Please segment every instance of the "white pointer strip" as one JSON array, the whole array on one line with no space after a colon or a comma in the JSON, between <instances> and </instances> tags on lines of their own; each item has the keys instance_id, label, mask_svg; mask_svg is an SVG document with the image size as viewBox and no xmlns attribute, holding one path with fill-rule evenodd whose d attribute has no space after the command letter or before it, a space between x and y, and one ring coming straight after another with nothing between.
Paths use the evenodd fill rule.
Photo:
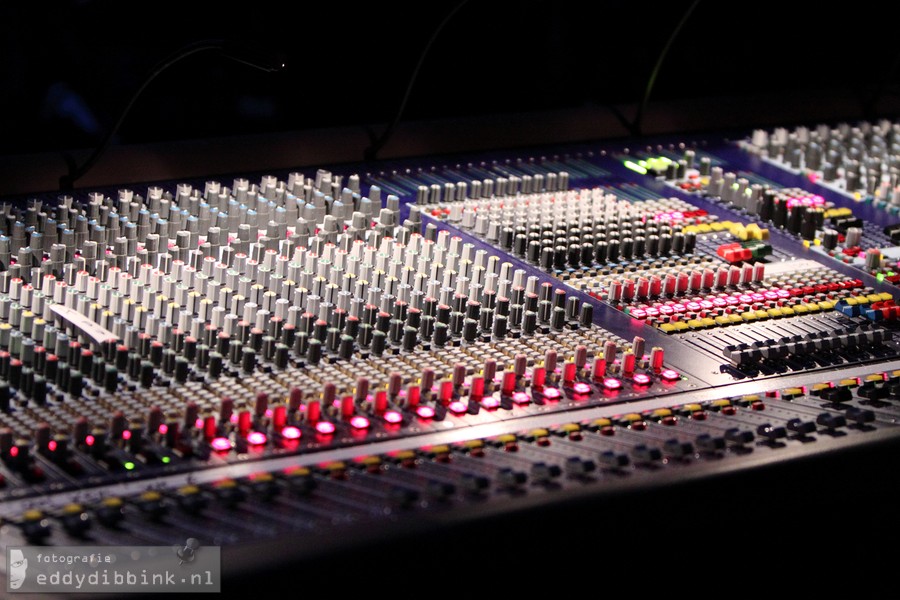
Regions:
<instances>
[{"instance_id":1,"label":"white pointer strip","mask_svg":"<svg viewBox=\"0 0 900 600\"><path fill-rule=\"evenodd\" d=\"M61 304L53 304L49 308L68 323L93 340L98 344L102 344L111 340L118 340L117 336L111 331L94 322L86 316L73 309Z\"/></svg>"}]
</instances>

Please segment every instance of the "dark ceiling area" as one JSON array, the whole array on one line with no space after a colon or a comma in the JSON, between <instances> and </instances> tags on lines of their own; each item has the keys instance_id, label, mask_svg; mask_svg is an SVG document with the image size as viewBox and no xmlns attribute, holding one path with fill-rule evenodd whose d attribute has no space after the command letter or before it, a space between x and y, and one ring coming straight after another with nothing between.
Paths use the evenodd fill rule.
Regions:
<instances>
[{"instance_id":1,"label":"dark ceiling area","mask_svg":"<svg viewBox=\"0 0 900 600\"><path fill-rule=\"evenodd\" d=\"M820 3L759 1L751 5L679 1L663 3L481 0L411 3L287 3L258 0L248 3L176 2L129 3L110 0L58 0L54 2L7 2L0 5L0 20L4 25L0 71L0 156L93 147L113 125L126 103L158 65L193 43L214 39L263 56L281 53L287 66L277 73L264 72L215 52L200 52L172 64L145 88L118 130L113 143L131 144L331 127L364 127L377 135L394 118L425 48L430 46L409 96L403 120L443 119L558 109L640 104L655 65L678 23L693 8L660 67L647 109L667 101L783 94L787 102L796 93L839 92L859 100L859 114L879 115L881 105L895 93L900 50L884 28L889 18L872 7L847 9L838 16Z\"/></svg>"}]
</instances>

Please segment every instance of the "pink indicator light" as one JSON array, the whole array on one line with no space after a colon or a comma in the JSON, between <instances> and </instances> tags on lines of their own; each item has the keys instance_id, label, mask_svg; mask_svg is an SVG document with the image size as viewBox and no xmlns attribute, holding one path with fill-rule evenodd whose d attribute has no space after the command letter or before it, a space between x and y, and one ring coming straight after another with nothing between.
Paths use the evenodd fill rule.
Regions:
<instances>
[{"instance_id":1,"label":"pink indicator light","mask_svg":"<svg viewBox=\"0 0 900 600\"><path fill-rule=\"evenodd\" d=\"M266 443L267 439L265 434L261 432L252 432L248 434L247 439L248 443L252 445L262 445Z\"/></svg>"},{"instance_id":2,"label":"pink indicator light","mask_svg":"<svg viewBox=\"0 0 900 600\"><path fill-rule=\"evenodd\" d=\"M9 452L10 456L14 458L18 456L19 450L18 446L12 446Z\"/></svg>"},{"instance_id":3,"label":"pink indicator light","mask_svg":"<svg viewBox=\"0 0 900 600\"><path fill-rule=\"evenodd\" d=\"M48 443L48 450L54 453L57 447L57 442L54 440L50 440Z\"/></svg>"},{"instance_id":4,"label":"pink indicator light","mask_svg":"<svg viewBox=\"0 0 900 600\"><path fill-rule=\"evenodd\" d=\"M574 392L578 394L589 394L591 391L591 387L587 384L583 382L578 382L573 387Z\"/></svg>"},{"instance_id":5,"label":"pink indicator light","mask_svg":"<svg viewBox=\"0 0 900 600\"><path fill-rule=\"evenodd\" d=\"M299 428L293 426L289 426L282 429L281 434L285 439L290 440L298 440L301 436L301 432Z\"/></svg>"},{"instance_id":6,"label":"pink indicator light","mask_svg":"<svg viewBox=\"0 0 900 600\"><path fill-rule=\"evenodd\" d=\"M132 432L129 430L123 430L122 432L122 436L121 436L123 440L128 440L132 437Z\"/></svg>"},{"instance_id":7,"label":"pink indicator light","mask_svg":"<svg viewBox=\"0 0 900 600\"><path fill-rule=\"evenodd\" d=\"M435 413L434 409L431 407L422 405L416 408L416 413L420 418L425 419L430 419L434 417Z\"/></svg>"},{"instance_id":8,"label":"pink indicator light","mask_svg":"<svg viewBox=\"0 0 900 600\"><path fill-rule=\"evenodd\" d=\"M350 423L351 427L355 429L360 430L368 428L370 424L368 418L358 415L351 418Z\"/></svg>"},{"instance_id":9,"label":"pink indicator light","mask_svg":"<svg viewBox=\"0 0 900 600\"><path fill-rule=\"evenodd\" d=\"M670 381L674 381L680 379L680 375L677 371L670 369L666 369L661 372L661 376L663 380Z\"/></svg>"},{"instance_id":10,"label":"pink indicator light","mask_svg":"<svg viewBox=\"0 0 900 600\"><path fill-rule=\"evenodd\" d=\"M316 424L315 428L318 433L324 435L328 435L333 434L335 430L335 426L331 423L326 421L321 421Z\"/></svg>"},{"instance_id":11,"label":"pink indicator light","mask_svg":"<svg viewBox=\"0 0 900 600\"><path fill-rule=\"evenodd\" d=\"M265 416L271 418L273 414L273 413L272 409L267 409L265 412Z\"/></svg>"},{"instance_id":12,"label":"pink indicator light","mask_svg":"<svg viewBox=\"0 0 900 600\"><path fill-rule=\"evenodd\" d=\"M643 373L638 373L633 376L633 380L634 384L639 385L648 385L650 382L650 377Z\"/></svg>"},{"instance_id":13,"label":"pink indicator light","mask_svg":"<svg viewBox=\"0 0 900 600\"><path fill-rule=\"evenodd\" d=\"M384 420L388 423L393 424L397 424L401 423L403 419L402 415L398 411L390 410L384 413Z\"/></svg>"},{"instance_id":14,"label":"pink indicator light","mask_svg":"<svg viewBox=\"0 0 900 600\"><path fill-rule=\"evenodd\" d=\"M467 405L460 401L454 401L449 404L448 409L455 414L464 414L467 410Z\"/></svg>"},{"instance_id":15,"label":"pink indicator light","mask_svg":"<svg viewBox=\"0 0 900 600\"><path fill-rule=\"evenodd\" d=\"M162 423L164 424L160 424L158 428L158 432L162 435L163 435L167 434L168 430L168 428L167 424Z\"/></svg>"},{"instance_id":16,"label":"pink indicator light","mask_svg":"<svg viewBox=\"0 0 900 600\"><path fill-rule=\"evenodd\" d=\"M203 427L203 422L202 418L198 418L195 422L195 428L200 429L204 428Z\"/></svg>"},{"instance_id":17,"label":"pink indicator light","mask_svg":"<svg viewBox=\"0 0 900 600\"><path fill-rule=\"evenodd\" d=\"M95 438L91 435L87 435L85 438L85 444L88 446L93 446L95 442Z\"/></svg>"},{"instance_id":18,"label":"pink indicator light","mask_svg":"<svg viewBox=\"0 0 900 600\"><path fill-rule=\"evenodd\" d=\"M222 437L217 437L212 440L211 443L212 448L216 451L221 452L227 451L231 449L231 445L230 441L226 438Z\"/></svg>"},{"instance_id":19,"label":"pink indicator light","mask_svg":"<svg viewBox=\"0 0 900 600\"><path fill-rule=\"evenodd\" d=\"M237 423L238 419L237 413L232 413L229 419L231 423Z\"/></svg>"},{"instance_id":20,"label":"pink indicator light","mask_svg":"<svg viewBox=\"0 0 900 600\"><path fill-rule=\"evenodd\" d=\"M605 388L609 390L618 390L621 386L621 382L614 378L606 378L603 382Z\"/></svg>"},{"instance_id":21,"label":"pink indicator light","mask_svg":"<svg viewBox=\"0 0 900 600\"><path fill-rule=\"evenodd\" d=\"M544 398L554 399L558 399L561 395L559 389L555 388L546 388L543 392Z\"/></svg>"},{"instance_id":22,"label":"pink indicator light","mask_svg":"<svg viewBox=\"0 0 900 600\"><path fill-rule=\"evenodd\" d=\"M512 398L514 403L522 405L527 404L531 401L530 397L527 393L523 392L516 392Z\"/></svg>"},{"instance_id":23,"label":"pink indicator light","mask_svg":"<svg viewBox=\"0 0 900 600\"><path fill-rule=\"evenodd\" d=\"M500 400L494 397L487 397L482 400L481 404L488 409L493 409L497 408L500 404Z\"/></svg>"}]
</instances>

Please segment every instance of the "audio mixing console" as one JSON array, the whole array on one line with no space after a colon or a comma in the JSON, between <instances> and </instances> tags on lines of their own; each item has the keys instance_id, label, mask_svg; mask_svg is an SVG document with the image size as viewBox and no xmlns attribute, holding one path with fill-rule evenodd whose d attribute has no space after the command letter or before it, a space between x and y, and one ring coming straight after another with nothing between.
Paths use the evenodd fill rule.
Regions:
<instances>
[{"instance_id":1,"label":"audio mixing console","mask_svg":"<svg viewBox=\"0 0 900 600\"><path fill-rule=\"evenodd\" d=\"M769 544L821 543L836 532L870 527L864 517L821 508L847 502L848 487L872 484L871 456L884 456L900 438L900 289L899 125L883 122L653 141L621 141L223 177L7 199L0 216L0 506L3 545L178 545L188 538L222 547L226 588L260 572L340 573L346 560L374 561L384 551L398 570L407 564L465 570L476 555L532 556L552 540L579 535L572 524L588 515L627 551L692 564L677 546L701 547L681 520L729 525L762 510L773 530L709 538L709 551L739 550L743 535ZM773 485L801 484L832 469L861 474L828 487L806 489L817 498L779 497ZM646 520L671 533L667 544L625 543L627 531L647 531ZM742 500L723 506L719 486L741 486ZM513 533L535 541L534 549L503 546ZM805 509L822 521L811 529L799 515ZM421 540L440 535L445 553Z\"/></svg>"}]
</instances>

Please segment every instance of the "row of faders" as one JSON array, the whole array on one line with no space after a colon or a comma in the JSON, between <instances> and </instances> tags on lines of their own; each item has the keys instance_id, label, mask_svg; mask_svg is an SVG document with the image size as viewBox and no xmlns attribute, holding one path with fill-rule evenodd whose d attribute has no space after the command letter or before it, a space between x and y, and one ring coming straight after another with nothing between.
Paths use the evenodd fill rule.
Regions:
<instances>
[{"instance_id":1,"label":"row of faders","mask_svg":"<svg viewBox=\"0 0 900 600\"><path fill-rule=\"evenodd\" d=\"M266 176L256 185L237 179L230 188L210 181L203 190L180 184L174 191L150 188L144 197L124 189L114 197L92 194L83 204L66 197L51 209L34 202L25 208L7 207L0 225L11 255L0 288L0 494L20 495L97 481L110 472L148 476L255 456L311 451L375 439L492 422L512 417L678 391L686 387L683 376L663 364L663 351L636 337L628 342L594 325L592 306L432 225L423 228L415 209L401 224L397 197L381 198L377 187L363 195L356 180L321 171L312 179L296 173L283 182Z\"/></svg>"},{"instance_id":2,"label":"row of faders","mask_svg":"<svg viewBox=\"0 0 900 600\"><path fill-rule=\"evenodd\" d=\"M657 408L605 407L578 412L549 425L517 427L496 435L481 433L449 443L425 443L412 437L399 449L361 447L346 459L324 461L298 455L289 467L268 472L264 463L240 476L219 473L201 481L164 490L113 492L87 502L29 510L16 517L16 540L64 545L88 542L95 545L159 544L171 539L173 532L224 545L290 536L294 545L315 544L324 536L351 537L363 527L396 527L397 518L409 520L475 504L480 512L503 506L515 498L532 500L586 488L607 491L668 476L687 477L709 466L739 466L740 461L777 460L794 452L814 452L834 442L867 441L896 429L900 410L900 372L874 370L855 377L819 378L809 386L778 389L777 384L743 396L726 394L704 400L686 399Z\"/></svg>"}]
</instances>

